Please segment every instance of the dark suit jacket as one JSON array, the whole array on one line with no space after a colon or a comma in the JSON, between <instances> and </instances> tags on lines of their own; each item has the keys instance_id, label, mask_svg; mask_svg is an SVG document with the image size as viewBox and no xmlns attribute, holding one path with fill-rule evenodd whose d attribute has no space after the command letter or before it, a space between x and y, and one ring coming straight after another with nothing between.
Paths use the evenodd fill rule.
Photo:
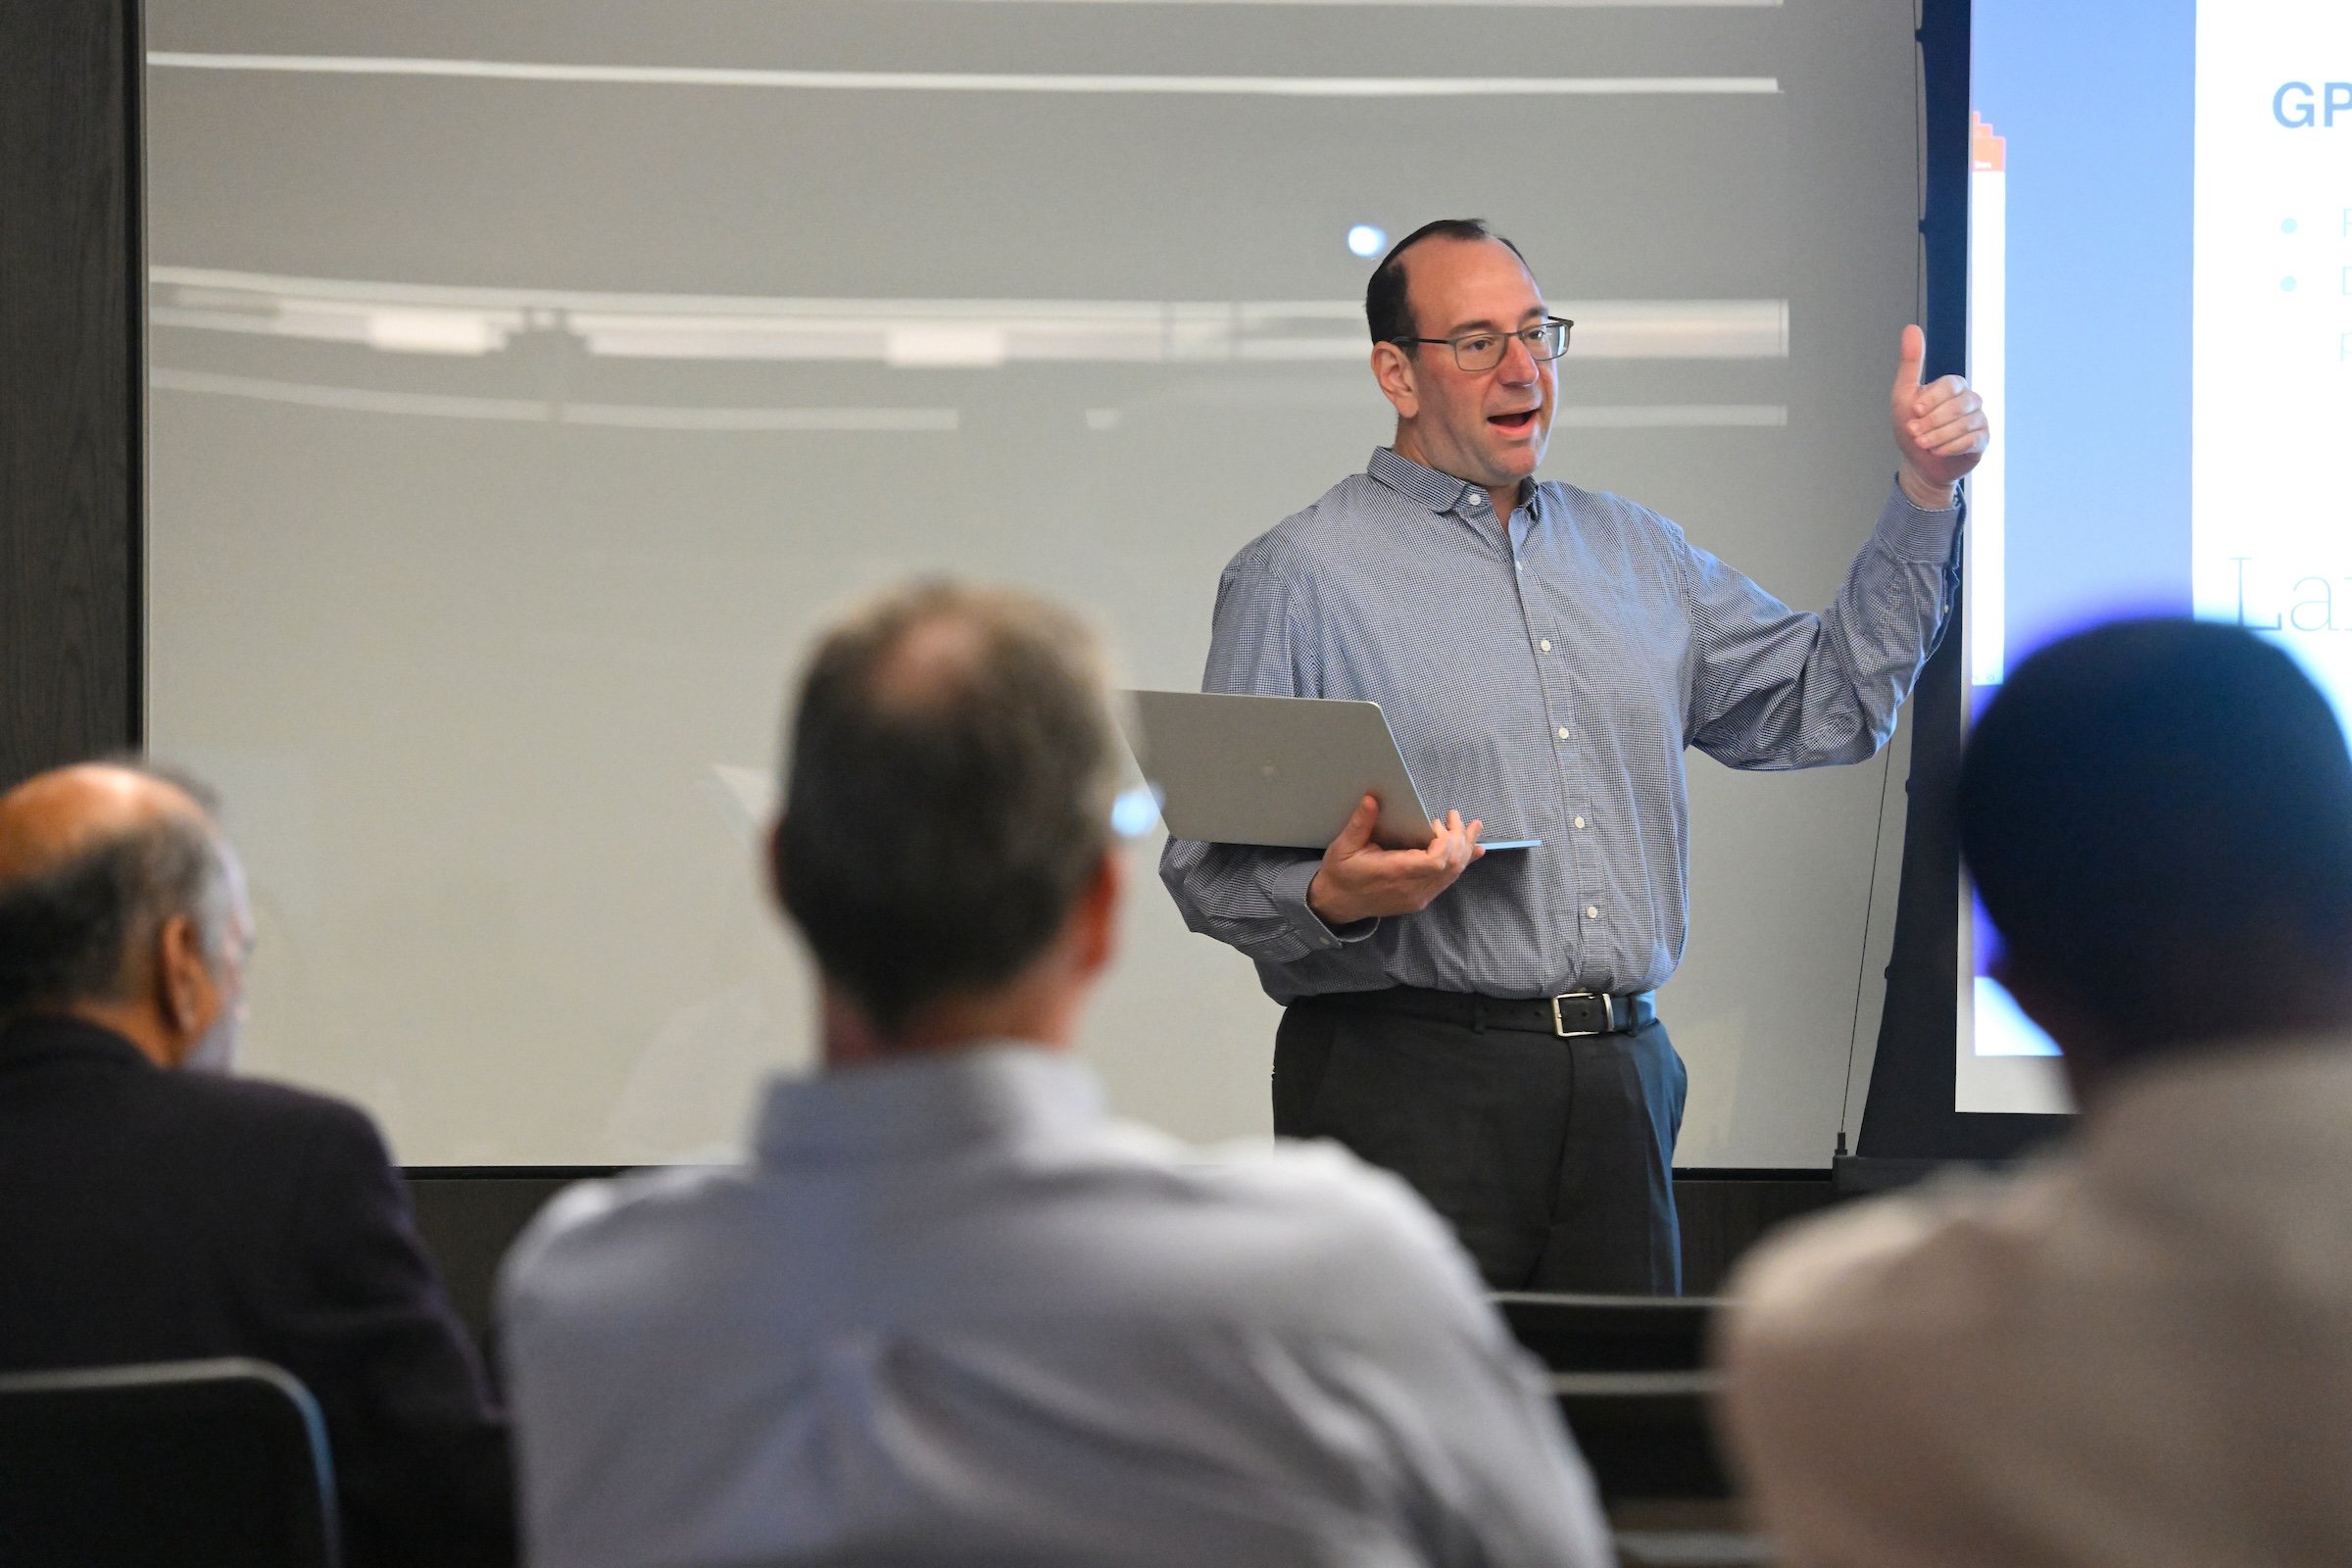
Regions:
<instances>
[{"instance_id":1,"label":"dark suit jacket","mask_svg":"<svg viewBox=\"0 0 2352 1568\"><path fill-rule=\"evenodd\" d=\"M292 1371L318 1398L329 1434L351 1568L409 1563L443 1568L513 1560L512 1471L503 1421L412 1224L406 1191L370 1119L349 1104L270 1083L159 1069L122 1037L76 1020L26 1017L0 1028L0 1368L23 1370L239 1354L261 1357Z\"/></svg>"}]
</instances>

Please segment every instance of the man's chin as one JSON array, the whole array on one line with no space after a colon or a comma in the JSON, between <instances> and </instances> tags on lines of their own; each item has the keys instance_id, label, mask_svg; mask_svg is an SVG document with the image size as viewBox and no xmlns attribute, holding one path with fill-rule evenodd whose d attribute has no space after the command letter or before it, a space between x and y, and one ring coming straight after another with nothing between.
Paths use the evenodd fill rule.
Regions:
<instances>
[{"instance_id":1,"label":"man's chin","mask_svg":"<svg viewBox=\"0 0 2352 1568\"><path fill-rule=\"evenodd\" d=\"M1488 470L1495 484L1506 486L1516 485L1531 477L1540 465L1546 443L1543 436L1538 435L1526 440L1509 443L1486 454Z\"/></svg>"}]
</instances>

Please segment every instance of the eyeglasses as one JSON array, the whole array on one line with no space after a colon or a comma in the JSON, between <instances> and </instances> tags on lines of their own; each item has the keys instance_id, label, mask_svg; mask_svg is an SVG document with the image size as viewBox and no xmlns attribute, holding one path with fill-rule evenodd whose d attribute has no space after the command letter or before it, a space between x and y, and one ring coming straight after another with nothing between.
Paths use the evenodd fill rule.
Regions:
<instances>
[{"instance_id":1,"label":"eyeglasses","mask_svg":"<svg viewBox=\"0 0 2352 1568\"><path fill-rule=\"evenodd\" d=\"M1446 343L1450 347L1459 370L1475 373L1494 369L1504 360L1508 344L1514 337L1526 347L1532 360L1539 363L1553 361L1565 354L1574 321L1558 318L1546 318L1543 322L1509 334L1489 331L1475 332L1451 338L1405 337L1393 340L1400 344Z\"/></svg>"}]
</instances>

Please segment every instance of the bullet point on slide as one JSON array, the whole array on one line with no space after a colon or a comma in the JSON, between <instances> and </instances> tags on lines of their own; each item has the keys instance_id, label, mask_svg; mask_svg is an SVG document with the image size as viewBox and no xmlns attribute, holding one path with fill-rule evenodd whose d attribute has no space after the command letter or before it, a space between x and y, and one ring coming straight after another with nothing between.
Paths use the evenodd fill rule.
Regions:
<instances>
[{"instance_id":1,"label":"bullet point on slide","mask_svg":"<svg viewBox=\"0 0 2352 1568\"><path fill-rule=\"evenodd\" d=\"M2296 279L2290 275L2281 278L2279 287L2285 292L2293 292L2297 286Z\"/></svg>"},{"instance_id":2,"label":"bullet point on slide","mask_svg":"<svg viewBox=\"0 0 2352 1568\"><path fill-rule=\"evenodd\" d=\"M2292 234L2296 232L2298 227L2297 220L2291 217L2283 220L2280 224L2280 228L2283 233Z\"/></svg>"}]
</instances>

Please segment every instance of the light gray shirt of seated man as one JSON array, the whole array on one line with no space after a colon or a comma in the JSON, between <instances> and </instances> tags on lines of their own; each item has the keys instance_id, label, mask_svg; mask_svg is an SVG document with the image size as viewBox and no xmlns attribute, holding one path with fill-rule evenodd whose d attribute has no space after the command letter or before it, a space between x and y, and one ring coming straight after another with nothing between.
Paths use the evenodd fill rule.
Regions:
<instances>
[{"instance_id":1,"label":"light gray shirt of seated man","mask_svg":"<svg viewBox=\"0 0 2352 1568\"><path fill-rule=\"evenodd\" d=\"M1752 1252L1735 1277L1722 1346L1731 1375L1726 1427L1761 1516L1791 1568L2138 1568L2155 1563L2313 1568L2352 1562L2352 1036L2216 1050L2146 1065L2113 1088L2061 1149L2010 1177L1961 1176L1795 1224Z\"/></svg>"},{"instance_id":2,"label":"light gray shirt of seated man","mask_svg":"<svg viewBox=\"0 0 2352 1568\"><path fill-rule=\"evenodd\" d=\"M1449 1238L1403 1186L1328 1145L1205 1155L1104 1115L1094 1076L1065 1057L1007 1044L892 1060L770 1087L749 1165L645 1174L571 1189L525 1234L502 1281L502 1321L525 1484L526 1549L534 1563L596 1568L838 1561L1268 1565L1605 1564L1611 1555L1589 1475L1563 1431L1539 1371L1509 1339Z\"/></svg>"}]
</instances>

